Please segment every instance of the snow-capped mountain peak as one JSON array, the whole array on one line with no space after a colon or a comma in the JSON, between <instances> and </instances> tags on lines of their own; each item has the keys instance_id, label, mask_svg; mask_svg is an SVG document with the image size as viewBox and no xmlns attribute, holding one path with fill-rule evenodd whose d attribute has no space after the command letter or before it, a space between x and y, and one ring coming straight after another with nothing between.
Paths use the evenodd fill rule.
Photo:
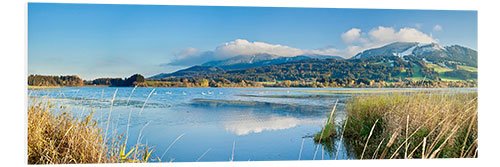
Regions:
<instances>
[{"instance_id":1,"label":"snow-capped mountain peak","mask_svg":"<svg viewBox=\"0 0 500 167\"><path fill-rule=\"evenodd\" d=\"M350 59L369 58L369 57L384 56L396 56L402 58L409 56L414 56L426 61L427 62L431 61L436 64L447 62L457 63L464 65L474 66L473 67L477 66L477 51L472 49L457 45L448 46L444 47L436 43L420 43L400 42L396 42L377 48L369 49L359 53Z\"/></svg>"},{"instance_id":2,"label":"snow-capped mountain peak","mask_svg":"<svg viewBox=\"0 0 500 167\"><path fill-rule=\"evenodd\" d=\"M362 58L374 56L380 56L391 55L401 57L414 55L415 56L431 53L436 53L441 56L446 56L446 48L436 43L427 43L407 42L396 42L377 48L369 49L359 53L352 58Z\"/></svg>"},{"instance_id":3,"label":"snow-capped mountain peak","mask_svg":"<svg viewBox=\"0 0 500 167\"><path fill-rule=\"evenodd\" d=\"M395 56L402 57L412 55L414 50L418 47L418 45L414 45L416 46L413 46L409 48L402 52L393 52L394 57Z\"/></svg>"}]
</instances>

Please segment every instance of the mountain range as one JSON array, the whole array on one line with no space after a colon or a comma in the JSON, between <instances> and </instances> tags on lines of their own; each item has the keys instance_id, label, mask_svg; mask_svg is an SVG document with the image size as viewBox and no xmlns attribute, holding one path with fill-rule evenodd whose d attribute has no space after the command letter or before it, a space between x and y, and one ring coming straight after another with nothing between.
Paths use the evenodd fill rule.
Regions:
<instances>
[{"instance_id":1,"label":"mountain range","mask_svg":"<svg viewBox=\"0 0 500 167\"><path fill-rule=\"evenodd\" d=\"M453 61L461 63L468 66L477 67L477 52L469 48L457 45L448 46L444 47L440 45L435 43L425 44L414 42L396 42L378 48L370 49L364 51L359 53L352 57L352 58L356 59L377 56L386 56L391 55L396 56L401 58L405 56L415 56L424 60L433 62L437 64L442 63L449 61Z\"/></svg>"},{"instance_id":2,"label":"mountain range","mask_svg":"<svg viewBox=\"0 0 500 167\"><path fill-rule=\"evenodd\" d=\"M184 69L171 73L163 73L153 76L147 79L159 79L175 77L186 77L191 78L201 76L205 77L218 75L222 76L237 73L243 75L245 71L257 72L266 73L266 69L283 68L292 68L298 65L302 66L309 62L318 63L323 66L334 68L343 68L335 65L330 66L325 64L332 63L356 63L366 65L362 60L387 62L381 65L394 67L394 60L404 61L408 64L404 68L413 68L411 64L419 64L416 66L422 66L414 70L422 68L430 68L438 70L445 70L437 72L445 72L457 70L459 66L463 69L470 69L477 74L477 51L472 49L457 45L447 46L444 47L436 43L425 44L414 42L396 42L384 46L365 50L348 59L337 56L321 55L300 55L292 57L286 57L278 55L266 54L265 53L249 55L241 55L222 60L211 61ZM352 67L335 70L342 73L342 70L355 69ZM317 69L316 73L321 73L320 69L326 70L322 67ZM356 73L356 71L347 71L350 73ZM425 64L433 64L433 66L428 66ZM381 63L374 62L376 65ZM358 77L363 74L357 74ZM314 69L310 69L314 73Z\"/></svg>"},{"instance_id":3,"label":"mountain range","mask_svg":"<svg viewBox=\"0 0 500 167\"><path fill-rule=\"evenodd\" d=\"M262 54L246 55L241 55L226 59L222 60L211 61L201 64L202 65L197 65L184 69L171 73L162 73L151 77L148 79L160 79L170 77L180 77L212 73L220 72L224 72L230 70L239 70L246 69L254 67L259 67L278 64L295 61L309 59L326 59L330 58L339 59L344 59L339 56L332 56L315 54L311 55L300 55L292 57L285 57L271 54L261 53Z\"/></svg>"}]
</instances>

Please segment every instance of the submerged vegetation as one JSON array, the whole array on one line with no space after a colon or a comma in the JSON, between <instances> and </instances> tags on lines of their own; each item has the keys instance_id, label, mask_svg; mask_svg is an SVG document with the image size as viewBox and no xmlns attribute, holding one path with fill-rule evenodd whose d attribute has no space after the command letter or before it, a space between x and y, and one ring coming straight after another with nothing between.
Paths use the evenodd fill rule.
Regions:
<instances>
[{"instance_id":1,"label":"submerged vegetation","mask_svg":"<svg viewBox=\"0 0 500 167\"><path fill-rule=\"evenodd\" d=\"M403 94L396 93L394 94L385 94L370 96L357 96L347 103L346 110L347 115L344 132L343 136L347 145L351 147L358 159L429 158L470 158L477 157L477 130L477 93L453 93L447 94L425 93Z\"/></svg>"},{"instance_id":2,"label":"submerged vegetation","mask_svg":"<svg viewBox=\"0 0 500 167\"><path fill-rule=\"evenodd\" d=\"M325 125L321 130L321 132L316 134L314 137L314 141L317 143L321 143L321 141L326 141L337 135L337 133L335 123L335 112L338 102L338 100L337 100L329 116Z\"/></svg>"},{"instance_id":3,"label":"submerged vegetation","mask_svg":"<svg viewBox=\"0 0 500 167\"><path fill-rule=\"evenodd\" d=\"M35 104L30 105L28 109L28 164L70 164L93 163L109 163L132 162L147 162L151 160L150 157L153 150L147 146L139 143L131 148L131 150L126 150L126 143L121 140L123 135L110 138L106 138L106 134L103 134L103 130L98 125L100 123L92 119L93 111L80 119L73 116L61 106L57 112L55 105L48 102L40 102Z\"/></svg>"}]
</instances>

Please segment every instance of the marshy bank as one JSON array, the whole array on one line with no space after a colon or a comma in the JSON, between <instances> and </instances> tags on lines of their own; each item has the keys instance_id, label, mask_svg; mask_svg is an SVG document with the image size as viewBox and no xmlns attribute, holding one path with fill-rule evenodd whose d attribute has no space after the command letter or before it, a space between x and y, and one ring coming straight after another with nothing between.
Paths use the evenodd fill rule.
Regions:
<instances>
[{"instance_id":1,"label":"marshy bank","mask_svg":"<svg viewBox=\"0 0 500 167\"><path fill-rule=\"evenodd\" d=\"M91 111L81 118L77 118L71 115L70 111L63 107L57 107L50 102L40 102L32 104L28 107L28 143L28 164L70 164L93 163L109 163L132 162L147 162L151 160L150 157L153 149L145 145L139 143L128 150L126 144L122 139L123 135L110 137L106 136L108 131L98 127L99 123L92 118L94 111Z\"/></svg>"},{"instance_id":2,"label":"marshy bank","mask_svg":"<svg viewBox=\"0 0 500 167\"><path fill-rule=\"evenodd\" d=\"M333 129L331 124L326 124L325 129L338 130L330 137L342 137L344 141L357 159L403 159L420 158L424 159L431 158L477 158L478 131L477 122L477 93L414 93L408 94L394 93L365 96L355 96L347 102L345 111L347 115L344 121ZM330 140L323 139L322 145L332 145Z\"/></svg>"}]
</instances>

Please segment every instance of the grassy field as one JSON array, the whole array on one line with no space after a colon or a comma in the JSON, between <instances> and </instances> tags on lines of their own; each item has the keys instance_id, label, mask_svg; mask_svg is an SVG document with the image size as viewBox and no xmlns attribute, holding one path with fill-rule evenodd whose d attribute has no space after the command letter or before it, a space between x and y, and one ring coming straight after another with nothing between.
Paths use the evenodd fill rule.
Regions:
<instances>
[{"instance_id":1,"label":"grassy field","mask_svg":"<svg viewBox=\"0 0 500 167\"><path fill-rule=\"evenodd\" d=\"M414 67L413 70L414 74L412 78L411 76L411 80L418 81L426 79L422 74L420 70L422 69L419 67Z\"/></svg>"},{"instance_id":2,"label":"grassy field","mask_svg":"<svg viewBox=\"0 0 500 167\"><path fill-rule=\"evenodd\" d=\"M395 76L391 76L394 78L399 78L406 79L404 78L409 79L415 81L419 81L424 80L424 77L420 71L421 68L419 67L416 67L412 68L412 69L414 73L413 77L407 77L407 74L406 69L402 70L400 74ZM430 79L425 79L428 80Z\"/></svg>"},{"instance_id":3,"label":"grassy field","mask_svg":"<svg viewBox=\"0 0 500 167\"><path fill-rule=\"evenodd\" d=\"M109 163L132 162L148 162L152 151L147 145L136 144L131 150L126 150L126 143L121 140L123 136L115 136L106 138L106 131L98 127L99 122L92 119L93 111L89 112L86 116L80 119L73 117L69 111L62 107L58 108L59 112L56 111L55 105L48 102L42 102L34 103L28 107L28 164L71 164L94 163Z\"/></svg>"},{"instance_id":4,"label":"grassy field","mask_svg":"<svg viewBox=\"0 0 500 167\"><path fill-rule=\"evenodd\" d=\"M468 66L465 66L459 65L458 68L464 70L472 72L478 72L477 68Z\"/></svg>"},{"instance_id":5,"label":"grassy field","mask_svg":"<svg viewBox=\"0 0 500 167\"><path fill-rule=\"evenodd\" d=\"M272 82L274 81L269 81L267 82L258 82L256 83L265 84L275 84L281 81Z\"/></svg>"},{"instance_id":6,"label":"grassy field","mask_svg":"<svg viewBox=\"0 0 500 167\"><path fill-rule=\"evenodd\" d=\"M444 73L449 71L453 71L453 69L441 66L436 64L429 63L426 65L430 68L432 68L437 72L438 72L440 78L444 81L463 81L463 79L456 78L450 77L448 77L444 76ZM473 67L458 65L458 69L463 70L469 71L472 72L477 72L477 68Z\"/></svg>"},{"instance_id":7,"label":"grassy field","mask_svg":"<svg viewBox=\"0 0 500 167\"><path fill-rule=\"evenodd\" d=\"M444 76L445 71L446 72L453 71L453 69L447 67L443 67L439 65L431 63L428 63L427 66L429 68L433 68L438 74L442 81L465 81L462 79ZM406 77L406 70L403 70L400 75L394 76L392 77L394 78L405 78L410 79L414 81L420 81L425 79L420 71L421 68L419 67L413 67L414 75L413 77ZM477 68L473 67L458 65L458 69L473 72L477 72ZM429 80L427 77L426 80Z\"/></svg>"},{"instance_id":8,"label":"grassy field","mask_svg":"<svg viewBox=\"0 0 500 167\"><path fill-rule=\"evenodd\" d=\"M346 110L347 116L343 135L345 141L359 159L371 159L442 158L468 158L477 157L477 93L455 93L439 94L415 93L410 95L406 94L385 94L370 96L357 96L347 103Z\"/></svg>"},{"instance_id":9,"label":"grassy field","mask_svg":"<svg viewBox=\"0 0 500 167\"><path fill-rule=\"evenodd\" d=\"M441 80L444 81L462 81L464 80L459 78L447 77L443 76L441 77L440 75Z\"/></svg>"},{"instance_id":10,"label":"grassy field","mask_svg":"<svg viewBox=\"0 0 500 167\"><path fill-rule=\"evenodd\" d=\"M445 72L452 71L454 70L452 69L447 67L443 67L439 65L431 63L429 63L428 62L427 67L432 68L437 72L441 74ZM478 72L477 68L468 66L458 65L458 69L463 70L464 70L472 72Z\"/></svg>"},{"instance_id":11,"label":"grassy field","mask_svg":"<svg viewBox=\"0 0 500 167\"><path fill-rule=\"evenodd\" d=\"M445 67L440 66L435 64L429 63L428 62L427 67L435 69L433 70L437 72L440 74L445 73L443 72L453 71L453 69Z\"/></svg>"}]
</instances>

